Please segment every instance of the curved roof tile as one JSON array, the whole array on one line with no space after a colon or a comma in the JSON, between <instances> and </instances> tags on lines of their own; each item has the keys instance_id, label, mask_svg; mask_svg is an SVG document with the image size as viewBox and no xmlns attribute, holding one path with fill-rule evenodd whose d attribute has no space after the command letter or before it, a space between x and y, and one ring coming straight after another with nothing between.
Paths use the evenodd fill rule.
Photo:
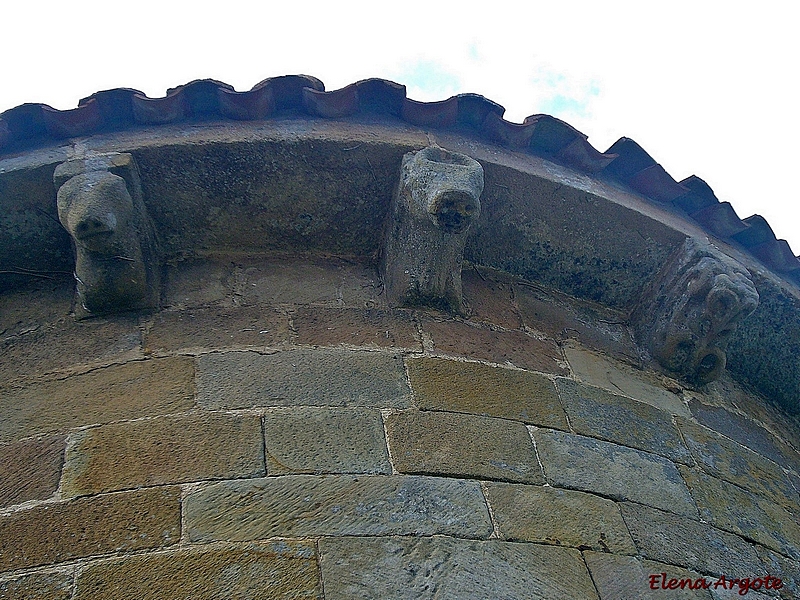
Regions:
<instances>
[{"instance_id":1,"label":"curved roof tile","mask_svg":"<svg viewBox=\"0 0 800 600\"><path fill-rule=\"evenodd\" d=\"M654 202L671 205L685 213L712 234L740 245L770 268L800 284L800 258L794 255L786 241L777 239L766 221L757 214L741 220L728 202L719 201L706 183L694 175L678 183L634 140L623 137L603 153L595 149L585 135L561 120L548 115L532 115L519 124L503 120L505 108L478 94L462 94L437 102L420 102L407 98L405 86L384 79L366 79L328 93L320 80L306 75L287 75L265 79L246 92L237 92L230 85L210 79L193 81L169 90L163 98L151 98L134 89L120 88L98 92L80 101L77 108L61 111L42 104L24 104L0 113L0 154L19 151L60 140L133 127L215 119L264 120L288 109L320 118L343 118L366 113L388 114L416 126L446 129L465 129L500 146L542 156L590 174L594 174L627 186Z\"/></svg>"}]
</instances>

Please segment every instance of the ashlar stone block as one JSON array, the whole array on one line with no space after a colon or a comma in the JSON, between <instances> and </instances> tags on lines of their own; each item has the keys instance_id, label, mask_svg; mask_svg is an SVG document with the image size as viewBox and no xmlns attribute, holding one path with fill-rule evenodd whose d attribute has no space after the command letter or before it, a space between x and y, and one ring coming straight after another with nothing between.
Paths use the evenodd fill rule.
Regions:
<instances>
[{"instance_id":1,"label":"ashlar stone block","mask_svg":"<svg viewBox=\"0 0 800 600\"><path fill-rule=\"evenodd\" d=\"M486 484L487 498L501 538L510 541L524 541L574 547L583 550L624 554L634 554L636 550L616 505L613 501L586 493L555 488L490 482Z\"/></svg>"},{"instance_id":2,"label":"ashlar stone block","mask_svg":"<svg viewBox=\"0 0 800 600\"><path fill-rule=\"evenodd\" d=\"M699 471L680 466L681 474L688 485L698 507L701 518L718 528L735 533L764 545L796 560L800 560L800 527L795 516L784 508L770 500Z\"/></svg>"},{"instance_id":3,"label":"ashlar stone block","mask_svg":"<svg viewBox=\"0 0 800 600\"><path fill-rule=\"evenodd\" d=\"M67 502L41 505L0 517L0 571L13 570L58 563L88 556L169 546L179 541L181 526L180 503L180 489L176 487L164 487L75 499Z\"/></svg>"},{"instance_id":4,"label":"ashlar stone block","mask_svg":"<svg viewBox=\"0 0 800 600\"><path fill-rule=\"evenodd\" d=\"M230 479L240 477L257 477L265 475L261 424L259 417L252 415L233 415L213 413L172 416L110 424L74 433L70 437L61 484L62 495L69 497L137 487L213 479Z\"/></svg>"},{"instance_id":5,"label":"ashlar stone block","mask_svg":"<svg viewBox=\"0 0 800 600\"><path fill-rule=\"evenodd\" d=\"M413 476L292 475L280 477L223 482L209 486L188 496L185 501L185 518L189 539L194 542L207 542L216 540L246 541L273 537L363 535L450 535L468 538L488 538L492 531L490 517L478 482Z\"/></svg>"},{"instance_id":6,"label":"ashlar stone block","mask_svg":"<svg viewBox=\"0 0 800 600\"><path fill-rule=\"evenodd\" d=\"M680 566L716 576L758 576L767 575L753 547L740 537L717 529L710 525L681 516L638 504L626 502L619 505L625 522L641 555L652 560Z\"/></svg>"},{"instance_id":7,"label":"ashlar stone block","mask_svg":"<svg viewBox=\"0 0 800 600\"><path fill-rule=\"evenodd\" d=\"M588 437L551 430L535 430L533 434L547 481L557 487L587 491L620 500L630 500L696 518L697 511L687 488L674 464L663 457Z\"/></svg>"},{"instance_id":8,"label":"ashlar stone block","mask_svg":"<svg viewBox=\"0 0 800 600\"><path fill-rule=\"evenodd\" d=\"M740 486L772 500L791 510L797 510L800 505L800 498L782 469L775 463L745 447L711 430L684 419L677 419L678 426L689 449L700 468L709 474Z\"/></svg>"},{"instance_id":9,"label":"ashlar stone block","mask_svg":"<svg viewBox=\"0 0 800 600\"><path fill-rule=\"evenodd\" d=\"M489 479L540 484L544 482L532 442L525 426L521 423L471 415L450 413L409 411L388 416L386 424L389 446L395 467L399 472L414 474L431 474L480 479Z\"/></svg>"},{"instance_id":10,"label":"ashlar stone block","mask_svg":"<svg viewBox=\"0 0 800 600\"><path fill-rule=\"evenodd\" d=\"M327 349L296 349L266 355L254 352L234 352L209 354L198 357L198 403L202 408L217 409L290 406L338 406L388 408L404 408L410 405L410 393L401 356L395 354Z\"/></svg>"},{"instance_id":11,"label":"ashlar stone block","mask_svg":"<svg viewBox=\"0 0 800 600\"><path fill-rule=\"evenodd\" d=\"M665 412L645 403L621 396L612 394L601 389L581 384L569 379L560 378L556 380L558 389L573 428L576 433L599 438L664 456L674 461L690 463L691 455L683 443L669 413Z\"/></svg>"},{"instance_id":12,"label":"ashlar stone block","mask_svg":"<svg viewBox=\"0 0 800 600\"><path fill-rule=\"evenodd\" d=\"M371 600L376 598L418 600L461 600L468 598L575 600L597 600L597 595L580 553L573 549L498 541L476 541L444 537L422 538L398 538L343 537L320 539L320 560L326 600Z\"/></svg>"},{"instance_id":13,"label":"ashlar stone block","mask_svg":"<svg viewBox=\"0 0 800 600\"><path fill-rule=\"evenodd\" d=\"M422 409L467 413L513 420L559 429L567 430L566 416L560 402L553 382L543 375L523 371L493 367L478 363L471 363L435 358L410 358L406 362L417 406Z\"/></svg>"},{"instance_id":14,"label":"ashlar stone block","mask_svg":"<svg viewBox=\"0 0 800 600\"><path fill-rule=\"evenodd\" d=\"M302 598L322 598L315 544L309 541L279 540L275 541L205 549L201 547L172 552L132 556L92 563L78 576L75 600L162 600L169 599L216 600L221 598L263 600L294 600Z\"/></svg>"},{"instance_id":15,"label":"ashlar stone block","mask_svg":"<svg viewBox=\"0 0 800 600\"><path fill-rule=\"evenodd\" d=\"M341 408L293 407L295 408L272 409L264 415L264 432L266 447L267 471L269 475L337 473L392 474L388 455L381 413L377 409Z\"/></svg>"}]
</instances>

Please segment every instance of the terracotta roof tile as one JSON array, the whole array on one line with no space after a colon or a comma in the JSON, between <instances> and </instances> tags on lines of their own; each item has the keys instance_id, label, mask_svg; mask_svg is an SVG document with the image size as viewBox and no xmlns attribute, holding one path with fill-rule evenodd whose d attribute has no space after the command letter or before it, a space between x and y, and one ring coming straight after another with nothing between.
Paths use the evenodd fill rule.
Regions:
<instances>
[{"instance_id":1,"label":"terracotta roof tile","mask_svg":"<svg viewBox=\"0 0 800 600\"><path fill-rule=\"evenodd\" d=\"M669 205L687 214L713 235L741 245L770 268L800 283L800 262L784 240L778 240L765 220L757 214L742 221L729 203L719 201L710 187L700 177L692 176L678 183L634 140L622 137L604 153L592 147L585 135L568 124L550 115L532 115L519 124L503 120L505 108L479 94L462 94L437 102L420 102L407 98L405 86L384 79L366 79L327 93L321 80L305 75L287 75L265 79L246 92L237 92L230 85L210 79L193 81L169 90L163 98L150 98L135 89L120 88L98 92L80 101L77 108L63 111L41 104L25 104L0 113L0 152L16 152L57 140L140 126L213 119L264 120L285 111L325 118L345 118L361 114L383 114L417 126L444 129L470 130L471 134L507 148L542 156L590 174L596 174L629 187L651 201Z\"/></svg>"}]
</instances>

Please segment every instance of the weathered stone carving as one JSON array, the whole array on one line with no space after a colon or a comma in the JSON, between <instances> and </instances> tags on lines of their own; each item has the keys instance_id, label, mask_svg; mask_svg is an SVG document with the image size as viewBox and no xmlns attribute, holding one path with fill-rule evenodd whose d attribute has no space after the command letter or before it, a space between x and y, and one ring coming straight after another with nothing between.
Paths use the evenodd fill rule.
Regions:
<instances>
[{"instance_id":1,"label":"weathered stone carving","mask_svg":"<svg viewBox=\"0 0 800 600\"><path fill-rule=\"evenodd\" d=\"M54 174L54 181L58 190L57 197L59 219L73 239L76 256L75 269L78 302L75 311L77 317L82 318L96 315L158 306L159 296L159 269L153 228L143 203L138 171L131 154L109 154L83 159L69 161L58 166Z\"/></svg>"},{"instance_id":2,"label":"weathered stone carving","mask_svg":"<svg viewBox=\"0 0 800 600\"><path fill-rule=\"evenodd\" d=\"M728 340L739 323L758 307L759 295L746 269L734 260L705 243L689 238L681 251L666 268L661 278L645 297L633 316L633 323L639 340L664 367L690 382L703 384L718 378L724 369L726 361L725 349Z\"/></svg>"},{"instance_id":3,"label":"weathered stone carving","mask_svg":"<svg viewBox=\"0 0 800 600\"><path fill-rule=\"evenodd\" d=\"M464 247L468 229L480 214L480 198L484 183L482 166L470 157L434 146L408 153L403 157L399 183L394 195L384 248L381 268L384 283L390 305L428 305L460 313L463 312L461 274Z\"/></svg>"}]
</instances>

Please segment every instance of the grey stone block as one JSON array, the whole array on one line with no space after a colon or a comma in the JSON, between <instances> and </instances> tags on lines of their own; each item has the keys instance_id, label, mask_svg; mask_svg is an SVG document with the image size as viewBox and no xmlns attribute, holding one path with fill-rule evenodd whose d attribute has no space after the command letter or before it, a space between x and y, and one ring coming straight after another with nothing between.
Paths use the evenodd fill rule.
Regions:
<instances>
[{"instance_id":1,"label":"grey stone block","mask_svg":"<svg viewBox=\"0 0 800 600\"><path fill-rule=\"evenodd\" d=\"M391 474L381 413L377 409L293 407L270 410L264 417L264 432L266 448L267 474L274 475L309 473L344 473Z\"/></svg>"},{"instance_id":2,"label":"grey stone block","mask_svg":"<svg viewBox=\"0 0 800 600\"><path fill-rule=\"evenodd\" d=\"M466 598L497 599L597 600L597 595L579 552L571 549L496 541L478 541L436 537L430 538L323 538L320 542L320 560L326 600L382 599L389 600L462 600Z\"/></svg>"},{"instance_id":3,"label":"grey stone block","mask_svg":"<svg viewBox=\"0 0 800 600\"><path fill-rule=\"evenodd\" d=\"M716 576L722 575L745 574L749 576L761 576L766 574L752 546L739 537L722 531L707 524L638 504L625 502L620 505L623 517L641 555L649 559L693 569Z\"/></svg>"},{"instance_id":4,"label":"grey stone block","mask_svg":"<svg viewBox=\"0 0 800 600\"><path fill-rule=\"evenodd\" d=\"M683 588L669 589L671 579L684 580L690 579L693 585L698 585L697 580L703 577L699 574L677 567L629 556L592 552L584 552L584 557L594 583L602 600L658 600L666 597L672 600L711 600L710 592L704 589L689 589L688 582ZM651 588L650 576L657 576L652 585L656 588Z\"/></svg>"},{"instance_id":5,"label":"grey stone block","mask_svg":"<svg viewBox=\"0 0 800 600\"><path fill-rule=\"evenodd\" d=\"M740 486L773 500L792 510L800 509L800 498L782 469L778 465L747 448L711 430L684 419L677 419L678 426L689 449L700 468L709 474Z\"/></svg>"},{"instance_id":6,"label":"grey stone block","mask_svg":"<svg viewBox=\"0 0 800 600\"><path fill-rule=\"evenodd\" d=\"M692 457L683 443L669 414L648 404L610 393L602 389L581 384L569 379L560 378L556 380L558 389L574 430L578 433L606 440L664 456L674 461L689 463Z\"/></svg>"},{"instance_id":7,"label":"grey stone block","mask_svg":"<svg viewBox=\"0 0 800 600\"><path fill-rule=\"evenodd\" d=\"M198 403L202 408L221 409L248 408L262 406L347 406L404 408L410 405L410 393L401 357L384 353L321 349L297 349L266 355L253 352L235 352L199 356L197 370Z\"/></svg>"},{"instance_id":8,"label":"grey stone block","mask_svg":"<svg viewBox=\"0 0 800 600\"><path fill-rule=\"evenodd\" d=\"M674 464L663 457L592 438L550 430L538 430L533 433L538 452L544 468L546 480L555 486L597 493L619 500L630 500L696 518L697 512L690 495Z\"/></svg>"},{"instance_id":9,"label":"grey stone block","mask_svg":"<svg viewBox=\"0 0 800 600\"><path fill-rule=\"evenodd\" d=\"M796 517L776 503L724 481L685 467L681 467L681 474L688 485L698 507L701 518L721 529L735 533L764 545L800 561L800 529Z\"/></svg>"},{"instance_id":10,"label":"grey stone block","mask_svg":"<svg viewBox=\"0 0 800 600\"><path fill-rule=\"evenodd\" d=\"M187 497L185 501L185 518L189 539L195 543L217 540L244 541L277 537L335 535L429 535L440 534L471 538L488 538L492 531L492 523L478 482L426 477L386 476L356 476L334 475L324 476L295 475L282 477L230 481L210 486Z\"/></svg>"}]
</instances>

